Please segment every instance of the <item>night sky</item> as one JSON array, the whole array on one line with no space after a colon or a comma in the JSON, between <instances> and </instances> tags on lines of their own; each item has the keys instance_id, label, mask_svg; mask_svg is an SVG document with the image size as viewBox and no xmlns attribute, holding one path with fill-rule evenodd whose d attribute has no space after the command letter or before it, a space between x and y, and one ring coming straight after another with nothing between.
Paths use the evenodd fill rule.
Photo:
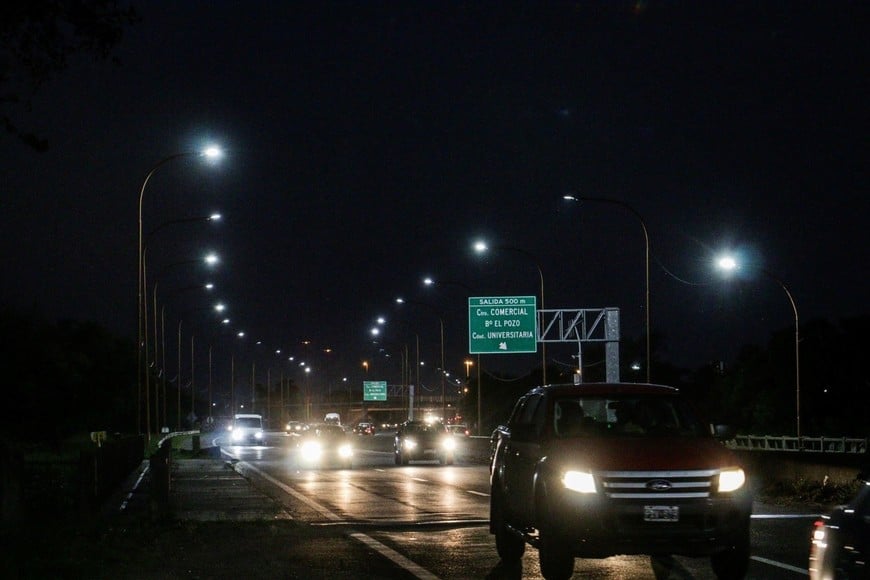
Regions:
<instances>
[{"instance_id":1,"label":"night sky","mask_svg":"<svg viewBox=\"0 0 870 580\"><path fill-rule=\"evenodd\" d=\"M147 185L143 212L148 241L148 263L169 328L210 338L224 361L230 349L263 368L278 365L277 347L333 374L362 380L361 360L374 360L369 330L379 314L387 319L380 342L389 354L420 337L423 359L438 363L439 316L444 323L448 371L462 375L467 351L466 287L481 296L538 295L543 274L546 308L620 308L623 337L641 339L644 331L644 239L638 218L619 204L565 202L563 194L618 200L635 210L647 227L651 242L650 315L661 358L690 368L732 358L745 343L760 343L793 324L792 307L776 279L788 285L803 321L867 315L868 265L866 2L574 2L570 3L138 2L141 21L128 30L114 53L120 65L81 57L41 89L30 110L12 109L14 120L49 139L50 149L41 155L3 136L0 229L3 251L0 303L48 317L96 321L122 336L137 336L137 194L148 171L169 155L214 143L226 150L217 166L189 156L161 165ZM528 372L541 355L489 355L483 365L490 371ZM713 258L723 249L740 250L744 265L739 279L723 280L713 268ZM220 300L242 340L219 328L208 306ZM397 379L396 362L379 359L368 378ZM547 347L552 363L570 366L576 346ZM470 249L477 238L505 248L483 259ZM222 260L213 271L188 262L211 250ZM216 211L225 218L214 224L186 220ZM421 286L424 274L443 282L433 289ZM210 294L196 287L208 280L217 286ZM399 309L392 302L400 295L412 302Z\"/></svg>"}]
</instances>

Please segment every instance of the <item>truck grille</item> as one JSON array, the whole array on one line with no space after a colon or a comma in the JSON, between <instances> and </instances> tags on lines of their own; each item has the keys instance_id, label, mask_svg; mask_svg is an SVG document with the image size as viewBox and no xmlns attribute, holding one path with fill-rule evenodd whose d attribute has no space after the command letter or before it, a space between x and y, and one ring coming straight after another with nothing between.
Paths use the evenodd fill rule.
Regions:
<instances>
[{"instance_id":1,"label":"truck grille","mask_svg":"<svg viewBox=\"0 0 870 580\"><path fill-rule=\"evenodd\" d=\"M687 471L612 471L599 473L598 477L604 492L608 498L619 500L669 500L709 498L711 494L718 470L689 470Z\"/></svg>"}]
</instances>

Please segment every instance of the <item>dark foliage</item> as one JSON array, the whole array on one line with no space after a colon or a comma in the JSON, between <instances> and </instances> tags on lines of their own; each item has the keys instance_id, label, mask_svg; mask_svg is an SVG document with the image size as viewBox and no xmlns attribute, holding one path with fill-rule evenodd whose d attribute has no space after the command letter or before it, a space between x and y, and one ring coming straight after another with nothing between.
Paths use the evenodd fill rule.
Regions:
<instances>
[{"instance_id":1,"label":"dark foliage","mask_svg":"<svg viewBox=\"0 0 870 580\"><path fill-rule=\"evenodd\" d=\"M75 433L94 431L131 432L135 425L136 361L134 344L113 336L94 323L67 321L48 323L37 316L16 314L4 309L0 311L0 340L5 346L0 352L0 371L6 384L4 391L9 409L17 411L7 414L2 424L2 433L12 439L43 439L56 443Z\"/></svg>"},{"instance_id":2,"label":"dark foliage","mask_svg":"<svg viewBox=\"0 0 870 580\"><path fill-rule=\"evenodd\" d=\"M28 110L31 100L47 80L66 69L70 57L79 54L90 54L101 59L109 58L114 47L120 42L124 28L138 20L135 11L128 7L121 7L116 0L13 0L2 3L0 10L0 104L3 108L0 120L6 131L37 151L45 151L48 147L47 140L17 125L9 114L12 107Z\"/></svg>"}]
</instances>

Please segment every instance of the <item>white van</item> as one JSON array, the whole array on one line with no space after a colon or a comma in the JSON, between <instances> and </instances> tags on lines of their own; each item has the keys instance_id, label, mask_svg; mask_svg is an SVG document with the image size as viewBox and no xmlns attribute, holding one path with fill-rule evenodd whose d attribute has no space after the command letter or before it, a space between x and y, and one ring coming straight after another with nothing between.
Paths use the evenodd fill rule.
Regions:
<instances>
[{"instance_id":1,"label":"white van","mask_svg":"<svg viewBox=\"0 0 870 580\"><path fill-rule=\"evenodd\" d=\"M324 419L324 423L328 424L341 425L339 413L330 412L326 414Z\"/></svg>"},{"instance_id":2,"label":"white van","mask_svg":"<svg viewBox=\"0 0 870 580\"><path fill-rule=\"evenodd\" d=\"M228 428L230 435L230 439L233 444L256 444L262 442L264 438L262 416L258 414L236 414L232 423Z\"/></svg>"}]
</instances>

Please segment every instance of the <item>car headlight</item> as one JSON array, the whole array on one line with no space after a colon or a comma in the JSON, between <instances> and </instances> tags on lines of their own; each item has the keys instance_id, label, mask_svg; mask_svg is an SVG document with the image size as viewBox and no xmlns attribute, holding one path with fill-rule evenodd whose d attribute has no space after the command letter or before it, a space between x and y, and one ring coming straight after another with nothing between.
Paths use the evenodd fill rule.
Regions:
<instances>
[{"instance_id":1,"label":"car headlight","mask_svg":"<svg viewBox=\"0 0 870 580\"><path fill-rule=\"evenodd\" d=\"M256 431L254 435L256 439L261 440L263 437L263 433L259 431Z\"/></svg>"},{"instance_id":2,"label":"car headlight","mask_svg":"<svg viewBox=\"0 0 870 580\"><path fill-rule=\"evenodd\" d=\"M320 458L322 454L322 450L321 445L317 442L309 441L301 444L300 451L301 455L304 460L312 461Z\"/></svg>"},{"instance_id":3,"label":"car headlight","mask_svg":"<svg viewBox=\"0 0 870 580\"><path fill-rule=\"evenodd\" d=\"M456 443L455 439L451 436L444 439L442 444L444 449L448 451L453 451L456 447Z\"/></svg>"},{"instance_id":4,"label":"car headlight","mask_svg":"<svg viewBox=\"0 0 870 580\"><path fill-rule=\"evenodd\" d=\"M352 447L348 444L343 444L338 449L338 455L342 458L346 459L352 457Z\"/></svg>"},{"instance_id":5,"label":"car headlight","mask_svg":"<svg viewBox=\"0 0 870 580\"><path fill-rule=\"evenodd\" d=\"M415 440L411 439L405 439L403 442L403 447L410 450L415 448L417 447L417 443Z\"/></svg>"},{"instance_id":6,"label":"car headlight","mask_svg":"<svg viewBox=\"0 0 870 580\"><path fill-rule=\"evenodd\" d=\"M718 491L721 493L726 493L735 491L742 487L746 481L745 472L740 468L724 470L720 473Z\"/></svg>"},{"instance_id":7,"label":"car headlight","mask_svg":"<svg viewBox=\"0 0 870 580\"><path fill-rule=\"evenodd\" d=\"M563 474L562 481L563 485L568 489L580 493L596 493L596 485L592 473L577 471L567 471Z\"/></svg>"}]
</instances>

